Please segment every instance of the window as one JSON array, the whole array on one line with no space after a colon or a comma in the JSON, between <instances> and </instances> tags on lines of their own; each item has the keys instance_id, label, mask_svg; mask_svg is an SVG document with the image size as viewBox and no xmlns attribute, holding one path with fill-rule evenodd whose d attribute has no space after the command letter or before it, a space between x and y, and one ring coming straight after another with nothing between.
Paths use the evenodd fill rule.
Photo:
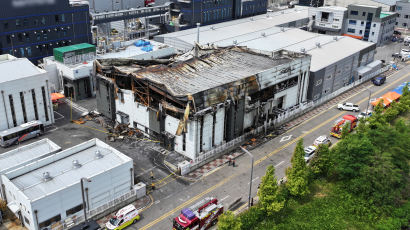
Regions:
<instances>
[{"instance_id":1,"label":"window","mask_svg":"<svg viewBox=\"0 0 410 230\"><path fill-rule=\"evenodd\" d=\"M401 6L397 6L396 8L398 11L402 10L402 7Z\"/></svg>"},{"instance_id":2,"label":"window","mask_svg":"<svg viewBox=\"0 0 410 230\"><path fill-rule=\"evenodd\" d=\"M409 15L404 15L404 18L407 18L405 19L409 18Z\"/></svg>"},{"instance_id":3,"label":"window","mask_svg":"<svg viewBox=\"0 0 410 230\"><path fill-rule=\"evenodd\" d=\"M326 94L330 91L329 87L328 89L324 90L324 94Z\"/></svg>"},{"instance_id":4,"label":"window","mask_svg":"<svg viewBox=\"0 0 410 230\"><path fill-rule=\"evenodd\" d=\"M45 17L43 16L41 19L41 24L44 25L45 25L46 21Z\"/></svg>"},{"instance_id":5,"label":"window","mask_svg":"<svg viewBox=\"0 0 410 230\"><path fill-rule=\"evenodd\" d=\"M25 35L26 41L30 41L30 36L29 32L26 32Z\"/></svg>"},{"instance_id":6,"label":"window","mask_svg":"<svg viewBox=\"0 0 410 230\"><path fill-rule=\"evenodd\" d=\"M78 205L72 208L67 210L66 213L67 216L69 216L78 212L82 210L83 209L83 205L81 204L79 205Z\"/></svg>"},{"instance_id":7,"label":"window","mask_svg":"<svg viewBox=\"0 0 410 230\"><path fill-rule=\"evenodd\" d=\"M407 26L407 23L402 23L402 24L404 27Z\"/></svg>"},{"instance_id":8,"label":"window","mask_svg":"<svg viewBox=\"0 0 410 230\"><path fill-rule=\"evenodd\" d=\"M358 11L350 11L350 14L353 15L358 15Z\"/></svg>"},{"instance_id":9,"label":"window","mask_svg":"<svg viewBox=\"0 0 410 230\"><path fill-rule=\"evenodd\" d=\"M55 22L59 22L59 15L55 15Z\"/></svg>"},{"instance_id":10,"label":"window","mask_svg":"<svg viewBox=\"0 0 410 230\"><path fill-rule=\"evenodd\" d=\"M8 29L9 25L7 21L6 23L3 23L3 26L4 30Z\"/></svg>"},{"instance_id":11,"label":"window","mask_svg":"<svg viewBox=\"0 0 410 230\"><path fill-rule=\"evenodd\" d=\"M364 21L361 21L361 25L364 25Z\"/></svg>"},{"instance_id":12,"label":"window","mask_svg":"<svg viewBox=\"0 0 410 230\"><path fill-rule=\"evenodd\" d=\"M24 98L24 93L22 92L20 92L20 97L21 103L23 114L24 122L27 123L27 117Z\"/></svg>"},{"instance_id":13,"label":"window","mask_svg":"<svg viewBox=\"0 0 410 230\"><path fill-rule=\"evenodd\" d=\"M40 229L50 226L51 224L57 222L61 220L61 215L56 215L58 216L55 216L47 220L40 223L39 226Z\"/></svg>"},{"instance_id":14,"label":"window","mask_svg":"<svg viewBox=\"0 0 410 230\"><path fill-rule=\"evenodd\" d=\"M397 17L400 18L400 14L397 14Z\"/></svg>"},{"instance_id":15,"label":"window","mask_svg":"<svg viewBox=\"0 0 410 230\"><path fill-rule=\"evenodd\" d=\"M18 33L17 38L18 36L18 41L21 42L23 41L23 35L20 33Z\"/></svg>"},{"instance_id":16,"label":"window","mask_svg":"<svg viewBox=\"0 0 410 230\"><path fill-rule=\"evenodd\" d=\"M27 225L30 225L30 223L29 219L25 216L24 215L24 220Z\"/></svg>"},{"instance_id":17,"label":"window","mask_svg":"<svg viewBox=\"0 0 410 230\"><path fill-rule=\"evenodd\" d=\"M23 26L27 26L28 24L28 19L23 19Z\"/></svg>"},{"instance_id":18,"label":"window","mask_svg":"<svg viewBox=\"0 0 410 230\"><path fill-rule=\"evenodd\" d=\"M21 20L20 19L16 19L16 27L20 27L21 25Z\"/></svg>"},{"instance_id":19,"label":"window","mask_svg":"<svg viewBox=\"0 0 410 230\"><path fill-rule=\"evenodd\" d=\"M364 32L361 30L360 29L359 34L362 34Z\"/></svg>"},{"instance_id":20,"label":"window","mask_svg":"<svg viewBox=\"0 0 410 230\"><path fill-rule=\"evenodd\" d=\"M349 28L348 28L347 32L351 33L355 33L355 29Z\"/></svg>"},{"instance_id":21,"label":"window","mask_svg":"<svg viewBox=\"0 0 410 230\"><path fill-rule=\"evenodd\" d=\"M34 19L33 22L34 25L37 26L39 25L39 20L38 19Z\"/></svg>"},{"instance_id":22,"label":"window","mask_svg":"<svg viewBox=\"0 0 410 230\"><path fill-rule=\"evenodd\" d=\"M349 20L349 24L352 25L356 25L356 20Z\"/></svg>"},{"instance_id":23,"label":"window","mask_svg":"<svg viewBox=\"0 0 410 230\"><path fill-rule=\"evenodd\" d=\"M60 16L61 18L61 22L65 22L65 14L61 14Z\"/></svg>"},{"instance_id":24,"label":"window","mask_svg":"<svg viewBox=\"0 0 410 230\"><path fill-rule=\"evenodd\" d=\"M316 82L316 86L318 86L322 83L322 79L321 79Z\"/></svg>"},{"instance_id":25,"label":"window","mask_svg":"<svg viewBox=\"0 0 410 230\"><path fill-rule=\"evenodd\" d=\"M40 41L41 39L41 34L39 33L37 33L36 38L37 36L37 41Z\"/></svg>"},{"instance_id":26,"label":"window","mask_svg":"<svg viewBox=\"0 0 410 230\"><path fill-rule=\"evenodd\" d=\"M334 21L339 21L339 19L335 18Z\"/></svg>"},{"instance_id":27,"label":"window","mask_svg":"<svg viewBox=\"0 0 410 230\"><path fill-rule=\"evenodd\" d=\"M13 97L10 93L9 98L10 108L12 115L13 123L14 127L17 126L17 123L15 111L14 106Z\"/></svg>"},{"instance_id":28,"label":"window","mask_svg":"<svg viewBox=\"0 0 410 230\"><path fill-rule=\"evenodd\" d=\"M46 96L45 87L43 86L44 87L40 87L42 88L42 92L43 102L44 108L46 119L46 121L49 121L49 118L47 106L47 100Z\"/></svg>"},{"instance_id":29,"label":"window","mask_svg":"<svg viewBox=\"0 0 410 230\"><path fill-rule=\"evenodd\" d=\"M325 78L328 80L332 78L332 75L330 75Z\"/></svg>"},{"instance_id":30,"label":"window","mask_svg":"<svg viewBox=\"0 0 410 230\"><path fill-rule=\"evenodd\" d=\"M7 43L10 44L11 42L11 35L7 35L6 37L7 39Z\"/></svg>"},{"instance_id":31,"label":"window","mask_svg":"<svg viewBox=\"0 0 410 230\"><path fill-rule=\"evenodd\" d=\"M25 52L23 47L20 48L20 53L21 57L24 57L25 56Z\"/></svg>"},{"instance_id":32,"label":"window","mask_svg":"<svg viewBox=\"0 0 410 230\"><path fill-rule=\"evenodd\" d=\"M376 24L373 24L373 27L376 27Z\"/></svg>"},{"instance_id":33,"label":"window","mask_svg":"<svg viewBox=\"0 0 410 230\"><path fill-rule=\"evenodd\" d=\"M362 16L366 16L366 12L362 12Z\"/></svg>"},{"instance_id":34,"label":"window","mask_svg":"<svg viewBox=\"0 0 410 230\"><path fill-rule=\"evenodd\" d=\"M374 36L374 32L372 32L372 36Z\"/></svg>"},{"instance_id":35,"label":"window","mask_svg":"<svg viewBox=\"0 0 410 230\"><path fill-rule=\"evenodd\" d=\"M43 39L46 40L48 39L47 32L44 32L43 35Z\"/></svg>"},{"instance_id":36,"label":"window","mask_svg":"<svg viewBox=\"0 0 410 230\"><path fill-rule=\"evenodd\" d=\"M35 114L35 119L38 120L39 120L39 118L37 108L36 98L35 91L34 89L30 90L32 91L32 96L33 106Z\"/></svg>"},{"instance_id":37,"label":"window","mask_svg":"<svg viewBox=\"0 0 410 230\"><path fill-rule=\"evenodd\" d=\"M30 58L32 56L32 52L31 47L27 47L26 46L27 54Z\"/></svg>"}]
</instances>

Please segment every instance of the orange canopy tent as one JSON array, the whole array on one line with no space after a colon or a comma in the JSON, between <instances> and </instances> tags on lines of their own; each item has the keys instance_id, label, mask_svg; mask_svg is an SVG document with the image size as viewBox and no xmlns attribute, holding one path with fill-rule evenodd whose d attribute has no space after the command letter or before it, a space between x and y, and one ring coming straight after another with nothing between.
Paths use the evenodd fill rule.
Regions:
<instances>
[{"instance_id":1,"label":"orange canopy tent","mask_svg":"<svg viewBox=\"0 0 410 230\"><path fill-rule=\"evenodd\" d=\"M388 92L381 97L376 99L376 100L370 103L374 106L376 106L380 103L381 99L383 99L383 103L384 107L386 107L390 105L392 101L397 101L401 96L401 95L395 92Z\"/></svg>"},{"instance_id":2,"label":"orange canopy tent","mask_svg":"<svg viewBox=\"0 0 410 230\"><path fill-rule=\"evenodd\" d=\"M53 103L60 99L65 98L65 96L63 94L59 93L51 93L51 99Z\"/></svg>"}]
</instances>

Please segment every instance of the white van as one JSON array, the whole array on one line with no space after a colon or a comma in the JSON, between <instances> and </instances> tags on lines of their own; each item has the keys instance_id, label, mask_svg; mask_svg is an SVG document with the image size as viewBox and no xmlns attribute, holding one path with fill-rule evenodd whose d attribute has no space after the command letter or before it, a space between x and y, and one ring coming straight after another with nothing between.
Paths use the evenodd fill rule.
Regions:
<instances>
[{"instance_id":1,"label":"white van","mask_svg":"<svg viewBox=\"0 0 410 230\"><path fill-rule=\"evenodd\" d=\"M135 206L131 204L121 209L116 213L114 217L109 220L106 224L106 228L110 230L119 230L124 228L132 224L137 222L140 218L138 211L135 207Z\"/></svg>"}]
</instances>

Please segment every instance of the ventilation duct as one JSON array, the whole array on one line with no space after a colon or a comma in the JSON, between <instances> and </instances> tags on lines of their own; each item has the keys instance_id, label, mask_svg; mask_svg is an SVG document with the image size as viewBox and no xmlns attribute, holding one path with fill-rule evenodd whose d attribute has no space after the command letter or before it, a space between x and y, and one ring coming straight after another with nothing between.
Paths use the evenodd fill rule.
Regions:
<instances>
[{"instance_id":1,"label":"ventilation duct","mask_svg":"<svg viewBox=\"0 0 410 230\"><path fill-rule=\"evenodd\" d=\"M306 53L306 52L305 48L301 48L300 51L302 53Z\"/></svg>"},{"instance_id":2,"label":"ventilation duct","mask_svg":"<svg viewBox=\"0 0 410 230\"><path fill-rule=\"evenodd\" d=\"M233 44L236 45L238 43L237 40L233 40Z\"/></svg>"},{"instance_id":3,"label":"ventilation duct","mask_svg":"<svg viewBox=\"0 0 410 230\"><path fill-rule=\"evenodd\" d=\"M82 166L79 162L78 160L73 160L72 163L74 170L76 168L80 168Z\"/></svg>"},{"instance_id":4,"label":"ventilation duct","mask_svg":"<svg viewBox=\"0 0 410 230\"><path fill-rule=\"evenodd\" d=\"M100 159L104 157L99 150L96 150L95 153L95 159Z\"/></svg>"},{"instance_id":5,"label":"ventilation duct","mask_svg":"<svg viewBox=\"0 0 410 230\"><path fill-rule=\"evenodd\" d=\"M50 181L52 178L49 172L44 172L42 176L42 180L45 182Z\"/></svg>"},{"instance_id":6,"label":"ventilation duct","mask_svg":"<svg viewBox=\"0 0 410 230\"><path fill-rule=\"evenodd\" d=\"M316 42L316 45L319 49L321 46L320 42Z\"/></svg>"},{"instance_id":7,"label":"ventilation duct","mask_svg":"<svg viewBox=\"0 0 410 230\"><path fill-rule=\"evenodd\" d=\"M266 33L264 32L262 32L261 35L262 37L266 37Z\"/></svg>"}]
</instances>

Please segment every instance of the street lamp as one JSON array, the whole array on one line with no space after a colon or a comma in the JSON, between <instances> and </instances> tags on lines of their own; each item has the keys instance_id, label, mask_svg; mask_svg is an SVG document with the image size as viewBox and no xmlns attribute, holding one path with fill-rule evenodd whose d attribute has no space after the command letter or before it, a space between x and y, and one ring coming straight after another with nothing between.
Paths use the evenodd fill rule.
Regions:
<instances>
[{"instance_id":1,"label":"street lamp","mask_svg":"<svg viewBox=\"0 0 410 230\"><path fill-rule=\"evenodd\" d=\"M81 188L82 200L84 213L85 223L87 222L86 206L85 198L84 193L84 187L83 182L84 180L88 182L91 182L91 180L87 178L84 178L84 177L80 179Z\"/></svg>"},{"instance_id":2,"label":"street lamp","mask_svg":"<svg viewBox=\"0 0 410 230\"><path fill-rule=\"evenodd\" d=\"M365 119L367 119L369 107L370 102L371 98L371 94L372 94L371 90L367 88L367 89L369 93L369 97L365 113Z\"/></svg>"},{"instance_id":3,"label":"street lamp","mask_svg":"<svg viewBox=\"0 0 410 230\"><path fill-rule=\"evenodd\" d=\"M249 151L242 147L240 147L241 149L251 157L251 164L250 179L249 188L248 205L248 209L250 208L251 204L251 193L253 173L254 158L253 156Z\"/></svg>"}]
</instances>

